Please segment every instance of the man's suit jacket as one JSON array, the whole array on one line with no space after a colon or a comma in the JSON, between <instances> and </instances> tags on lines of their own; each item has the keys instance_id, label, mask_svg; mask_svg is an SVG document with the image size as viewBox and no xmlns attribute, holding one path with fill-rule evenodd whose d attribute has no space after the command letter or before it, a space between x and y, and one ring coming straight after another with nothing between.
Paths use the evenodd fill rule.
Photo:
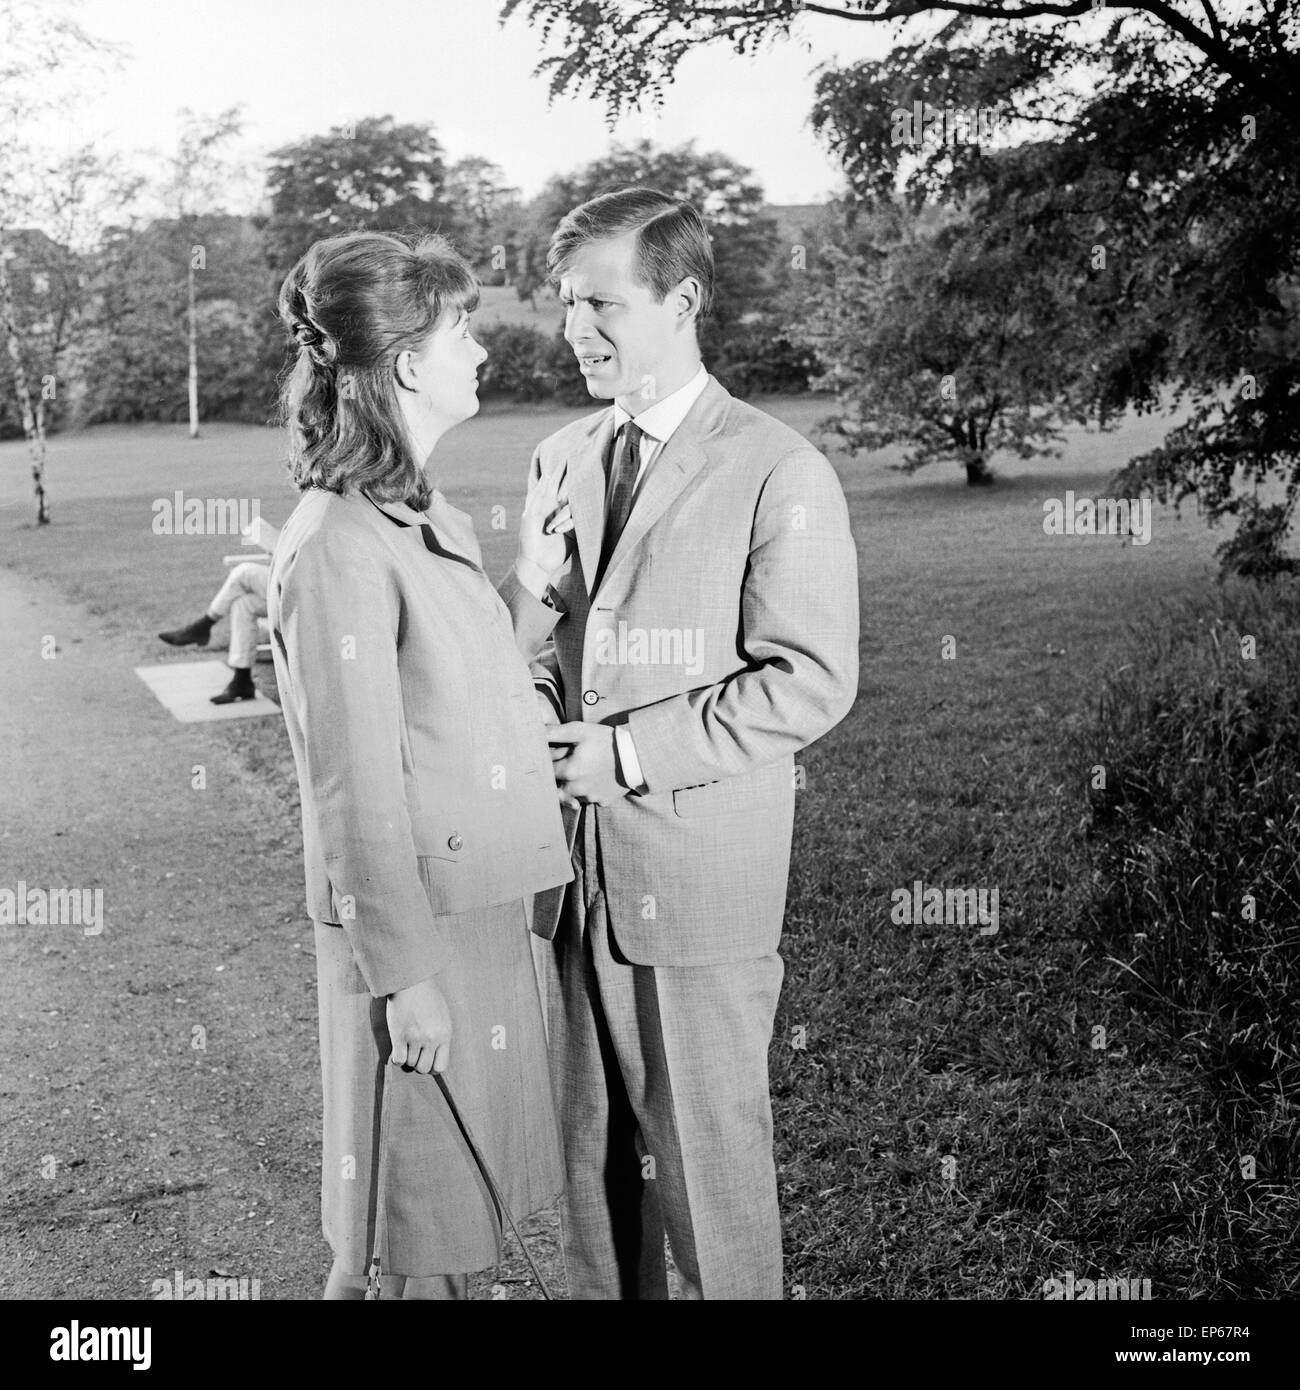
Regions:
<instances>
[{"instance_id":1,"label":"man's suit jacket","mask_svg":"<svg viewBox=\"0 0 1300 1390\"><path fill-rule=\"evenodd\" d=\"M592 595L601 546L605 490L604 457L612 438L612 409L578 420L543 441L533 459L531 481L565 463L578 549L552 583L556 602L566 611L532 670L564 720L629 725L647 791L586 812L595 815L609 923L618 945L633 963L668 966L714 964L756 957L777 949L784 910L795 802L793 755L842 720L855 698L858 672L858 599L856 551L838 478L826 458L794 430L733 397L713 377L651 466L597 591ZM543 937L555 934L562 892L539 898L532 928Z\"/></svg>"},{"instance_id":2,"label":"man's suit jacket","mask_svg":"<svg viewBox=\"0 0 1300 1390\"><path fill-rule=\"evenodd\" d=\"M308 910L313 918L345 927L359 968L375 997L391 993L436 973L455 949L453 914L526 897L572 877L552 768L527 664L553 628L557 613L507 577L498 593L485 574L470 520L436 493L428 512L430 549L413 510L313 488L305 494L279 536L272 562L267 605L276 674L299 778Z\"/></svg>"}]
</instances>

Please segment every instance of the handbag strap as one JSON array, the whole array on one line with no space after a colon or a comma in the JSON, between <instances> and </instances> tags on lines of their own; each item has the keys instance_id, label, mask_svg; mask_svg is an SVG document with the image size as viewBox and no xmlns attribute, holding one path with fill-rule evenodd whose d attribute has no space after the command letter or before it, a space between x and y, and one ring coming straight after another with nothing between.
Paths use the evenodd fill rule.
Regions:
<instances>
[{"instance_id":1,"label":"handbag strap","mask_svg":"<svg viewBox=\"0 0 1300 1390\"><path fill-rule=\"evenodd\" d=\"M545 1300L553 1302L553 1297L514 1218L486 1161L454 1099L442 1073L434 1072L433 1076L441 1090L450 1110L458 1125L492 1197L497 1210L498 1227L503 1228L502 1216L509 1225L524 1254L531 1271L539 1286Z\"/></svg>"},{"instance_id":2,"label":"handbag strap","mask_svg":"<svg viewBox=\"0 0 1300 1390\"><path fill-rule=\"evenodd\" d=\"M483 1155L442 1074L436 1071L433 1076L483 1178L493 1202L499 1230L507 1223L519 1244L545 1300L553 1302L553 1297ZM379 1301L382 1296L382 1250L387 1249L387 1218L386 1214L388 1129L389 1123L388 1064L384 1062L380 1094L380 1137L377 1169L375 1237L371 1262L367 1274L366 1301Z\"/></svg>"},{"instance_id":3,"label":"handbag strap","mask_svg":"<svg viewBox=\"0 0 1300 1390\"><path fill-rule=\"evenodd\" d=\"M388 1093L390 1064L382 1061L380 1085L380 1126L379 1149L376 1171L376 1209L374 1243L371 1262L367 1272L365 1301L377 1301L381 1299L382 1251L387 1249L387 1158L390 1105Z\"/></svg>"}]
</instances>

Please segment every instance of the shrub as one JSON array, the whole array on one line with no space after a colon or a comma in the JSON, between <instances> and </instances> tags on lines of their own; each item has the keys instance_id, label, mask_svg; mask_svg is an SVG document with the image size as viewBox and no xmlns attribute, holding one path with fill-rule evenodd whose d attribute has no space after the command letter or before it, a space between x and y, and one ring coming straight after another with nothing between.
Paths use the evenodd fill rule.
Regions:
<instances>
[{"instance_id":1,"label":"shrub","mask_svg":"<svg viewBox=\"0 0 1300 1390\"><path fill-rule=\"evenodd\" d=\"M1207 1073L1219 1114L1274 1177L1297 1170L1292 1108L1300 1097L1300 584L1286 580L1269 589L1234 585L1219 591L1213 611L1198 618L1186 608L1171 609L1144 625L1145 653L1107 681L1096 726L1084 743L1083 767L1103 767L1105 785L1091 790L1086 837L1096 876L1085 911L1087 932L1119 964L1135 994L1169 1023L1180 1043Z\"/></svg>"},{"instance_id":2,"label":"shrub","mask_svg":"<svg viewBox=\"0 0 1300 1390\"><path fill-rule=\"evenodd\" d=\"M569 404L585 404L590 398L578 372L572 351L560 333L549 338L532 326L498 322L475 333L489 354L482 370L481 396L506 398L522 402L534 402L552 399Z\"/></svg>"},{"instance_id":3,"label":"shrub","mask_svg":"<svg viewBox=\"0 0 1300 1390\"><path fill-rule=\"evenodd\" d=\"M475 333L490 353L482 371L481 395L525 402L552 400L564 404L584 404L591 400L574 362L572 351L561 333L549 337L530 326L499 322ZM733 392L743 395L807 390L810 377L822 370L812 351L771 315L745 322L732 325L723 333L707 329L703 345L705 358L712 372Z\"/></svg>"},{"instance_id":4,"label":"shrub","mask_svg":"<svg viewBox=\"0 0 1300 1390\"><path fill-rule=\"evenodd\" d=\"M763 314L732 326L714 342L706 332L705 351L713 372L731 391L742 396L758 393L787 393L808 391L813 378L822 374L823 368L814 351L797 332L776 316Z\"/></svg>"}]
</instances>

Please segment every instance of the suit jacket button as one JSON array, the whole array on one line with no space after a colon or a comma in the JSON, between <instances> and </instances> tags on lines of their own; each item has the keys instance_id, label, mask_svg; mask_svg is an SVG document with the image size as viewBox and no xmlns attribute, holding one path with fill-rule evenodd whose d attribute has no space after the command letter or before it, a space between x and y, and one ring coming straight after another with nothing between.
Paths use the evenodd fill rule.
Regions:
<instances>
[{"instance_id":1,"label":"suit jacket button","mask_svg":"<svg viewBox=\"0 0 1300 1390\"><path fill-rule=\"evenodd\" d=\"M461 836L456 833L449 837L447 843L449 848L454 851L459 851L463 846L463 840Z\"/></svg>"},{"instance_id":2,"label":"suit jacket button","mask_svg":"<svg viewBox=\"0 0 1300 1390\"><path fill-rule=\"evenodd\" d=\"M589 706L594 705L600 698L597 692L593 690L586 690L583 695L583 702Z\"/></svg>"}]
</instances>

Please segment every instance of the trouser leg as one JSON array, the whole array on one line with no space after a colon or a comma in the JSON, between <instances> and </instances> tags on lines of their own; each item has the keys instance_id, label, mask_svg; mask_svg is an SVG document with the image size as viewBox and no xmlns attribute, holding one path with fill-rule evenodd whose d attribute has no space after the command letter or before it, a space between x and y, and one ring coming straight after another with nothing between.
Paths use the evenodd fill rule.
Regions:
<instances>
[{"instance_id":1,"label":"trouser leg","mask_svg":"<svg viewBox=\"0 0 1300 1390\"><path fill-rule=\"evenodd\" d=\"M569 885L547 972L549 1028L553 1078L565 1149L566 1193L561 1205L561 1226L570 1297L574 1299L667 1299L663 1220L657 1187L645 1179L645 1147L610 1037L592 959L589 927L593 913L604 915L599 891L588 901L588 881L577 856L575 881Z\"/></svg>"}]
</instances>

